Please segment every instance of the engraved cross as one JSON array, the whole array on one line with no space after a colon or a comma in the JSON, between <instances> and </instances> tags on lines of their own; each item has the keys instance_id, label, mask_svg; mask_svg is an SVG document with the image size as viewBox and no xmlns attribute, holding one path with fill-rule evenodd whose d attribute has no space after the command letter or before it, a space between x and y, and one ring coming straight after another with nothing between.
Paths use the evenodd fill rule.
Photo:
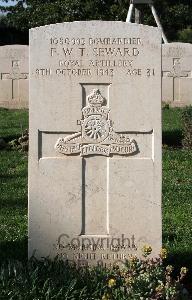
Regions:
<instances>
[{"instance_id":1,"label":"engraved cross","mask_svg":"<svg viewBox=\"0 0 192 300\"><path fill-rule=\"evenodd\" d=\"M18 97L19 93L19 80L24 79L28 79L28 74L26 73L21 73L20 70L20 62L17 60L13 61L12 62L12 72L10 73L1 73L1 80L11 80L12 82L12 99L14 99Z\"/></svg>"},{"instance_id":2,"label":"engraved cross","mask_svg":"<svg viewBox=\"0 0 192 300\"><path fill-rule=\"evenodd\" d=\"M127 133L120 134L115 132L113 128L113 124L109 117L109 108L103 105L105 100L98 89L94 89L91 94L88 95L87 99L88 105L82 109L82 113L83 117L79 124L81 125L81 131L58 139L55 146L56 151L64 155L78 155L82 156L82 230L81 235L105 235L109 234L108 204L109 200L109 157L116 155L126 156L135 155L139 152L138 146L136 141L130 139ZM94 221L94 215L96 215L98 219Z\"/></svg>"},{"instance_id":3,"label":"engraved cross","mask_svg":"<svg viewBox=\"0 0 192 300\"><path fill-rule=\"evenodd\" d=\"M173 58L173 66L171 71L163 71L163 77L169 77L173 78L173 101L181 101L181 78L189 78L190 76L191 71L186 71L182 70L180 60L180 58Z\"/></svg>"}]
</instances>

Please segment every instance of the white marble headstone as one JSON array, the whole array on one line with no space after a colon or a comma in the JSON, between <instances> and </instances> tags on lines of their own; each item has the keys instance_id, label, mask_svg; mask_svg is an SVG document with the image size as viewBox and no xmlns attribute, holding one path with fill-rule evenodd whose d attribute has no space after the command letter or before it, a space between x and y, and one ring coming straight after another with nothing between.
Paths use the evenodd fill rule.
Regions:
<instances>
[{"instance_id":1,"label":"white marble headstone","mask_svg":"<svg viewBox=\"0 0 192 300\"><path fill-rule=\"evenodd\" d=\"M75 261L81 264L111 264L119 260L124 261L132 254L140 255L142 245L151 244L154 257L159 253L161 246L161 33L157 28L120 22L89 21L57 24L36 28L30 30L30 140L29 163L29 257L34 254L39 258L47 256L53 258L57 255L62 258Z\"/></svg>"},{"instance_id":2,"label":"white marble headstone","mask_svg":"<svg viewBox=\"0 0 192 300\"><path fill-rule=\"evenodd\" d=\"M0 47L0 107L13 108L28 108L29 90L28 78L29 68L29 47L25 45L8 45Z\"/></svg>"},{"instance_id":3,"label":"white marble headstone","mask_svg":"<svg viewBox=\"0 0 192 300\"><path fill-rule=\"evenodd\" d=\"M162 83L162 100L167 103L169 103L173 106L184 106L192 104L192 44L182 43L178 43L174 43L164 44L162 48L162 74L163 78Z\"/></svg>"}]
</instances>

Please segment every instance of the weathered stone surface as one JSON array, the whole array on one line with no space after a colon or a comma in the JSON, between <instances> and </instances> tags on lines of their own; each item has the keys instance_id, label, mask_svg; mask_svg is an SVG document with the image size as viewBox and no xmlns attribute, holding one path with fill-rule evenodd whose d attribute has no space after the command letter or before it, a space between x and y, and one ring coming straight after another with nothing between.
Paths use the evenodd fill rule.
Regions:
<instances>
[{"instance_id":1,"label":"weathered stone surface","mask_svg":"<svg viewBox=\"0 0 192 300\"><path fill-rule=\"evenodd\" d=\"M157 28L120 22L89 21L57 24L36 28L30 30L30 112L29 183L29 257L34 253L39 258L47 256L53 257L58 255L64 259L73 260L81 264L113 263L119 260L123 261L131 254L140 254L141 247L145 244L152 244L154 256L158 254L161 247L161 33Z\"/></svg>"},{"instance_id":2,"label":"weathered stone surface","mask_svg":"<svg viewBox=\"0 0 192 300\"><path fill-rule=\"evenodd\" d=\"M0 47L0 107L13 108L28 108L29 89L28 82L29 56L28 51L29 47L25 45L8 45Z\"/></svg>"},{"instance_id":3,"label":"weathered stone surface","mask_svg":"<svg viewBox=\"0 0 192 300\"><path fill-rule=\"evenodd\" d=\"M162 84L162 100L167 103L168 103L172 106L184 106L192 104L192 44L182 43L170 43L168 44L164 44L162 48L162 73L163 77Z\"/></svg>"}]
</instances>

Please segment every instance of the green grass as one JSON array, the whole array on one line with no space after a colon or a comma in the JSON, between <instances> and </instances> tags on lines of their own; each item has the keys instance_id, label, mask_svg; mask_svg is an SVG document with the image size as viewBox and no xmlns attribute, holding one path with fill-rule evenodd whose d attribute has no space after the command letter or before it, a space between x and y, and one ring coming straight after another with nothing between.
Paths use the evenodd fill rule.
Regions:
<instances>
[{"instance_id":1,"label":"green grass","mask_svg":"<svg viewBox=\"0 0 192 300\"><path fill-rule=\"evenodd\" d=\"M169 259L179 266L184 265L192 267L192 185L192 152L181 149L182 129L181 117L182 109L163 109L163 143L165 146L163 152L163 243L168 249L170 253ZM0 150L0 157L0 244L0 260L10 259L8 258L26 259L27 247L27 156L25 153L12 150ZM28 112L23 110L10 111L5 109L0 109L0 137L4 137L7 141L21 134L21 123L24 129L28 127Z\"/></svg>"},{"instance_id":2,"label":"green grass","mask_svg":"<svg viewBox=\"0 0 192 300\"><path fill-rule=\"evenodd\" d=\"M182 118L181 118L183 109L177 108L163 109L163 142L164 146L163 153L163 226L163 242L165 246L169 251L169 261L179 268L180 266L185 265L192 268L192 191L192 151L181 149L183 135L182 130Z\"/></svg>"},{"instance_id":3,"label":"green grass","mask_svg":"<svg viewBox=\"0 0 192 300\"><path fill-rule=\"evenodd\" d=\"M173 147L181 147L182 135L182 125L181 116L183 109L177 108L173 108L175 109L163 109L163 145L167 145Z\"/></svg>"},{"instance_id":4,"label":"green grass","mask_svg":"<svg viewBox=\"0 0 192 300\"><path fill-rule=\"evenodd\" d=\"M10 140L13 138L20 136L22 132L22 128L23 130L27 128L28 128L28 112L25 110L11 110L0 108L0 137L2 137L6 140Z\"/></svg>"},{"instance_id":5,"label":"green grass","mask_svg":"<svg viewBox=\"0 0 192 300\"><path fill-rule=\"evenodd\" d=\"M179 108L174 108L166 109L167 108L163 109L162 119L163 121L163 130L164 134L167 130L168 132L181 131L182 129L182 124L181 117L183 109Z\"/></svg>"},{"instance_id":6,"label":"green grass","mask_svg":"<svg viewBox=\"0 0 192 300\"><path fill-rule=\"evenodd\" d=\"M190 151L179 149L166 149L163 153L163 240L164 244L170 253L170 261L179 266L186 265L192 267L192 196L192 154Z\"/></svg>"},{"instance_id":7,"label":"green grass","mask_svg":"<svg viewBox=\"0 0 192 300\"><path fill-rule=\"evenodd\" d=\"M8 258L26 259L27 251L27 238L26 240L27 232L27 154L13 150L0 150L0 260L10 259ZM15 110L11 111L6 109L0 109L0 137L3 137L7 142L21 135L21 123L23 128L23 129L28 128L28 112L24 110Z\"/></svg>"}]
</instances>

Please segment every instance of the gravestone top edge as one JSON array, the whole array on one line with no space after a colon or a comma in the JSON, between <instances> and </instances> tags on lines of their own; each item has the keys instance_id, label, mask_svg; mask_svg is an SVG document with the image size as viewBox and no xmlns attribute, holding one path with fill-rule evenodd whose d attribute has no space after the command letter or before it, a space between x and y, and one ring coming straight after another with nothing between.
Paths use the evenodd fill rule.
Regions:
<instances>
[{"instance_id":1,"label":"gravestone top edge","mask_svg":"<svg viewBox=\"0 0 192 300\"><path fill-rule=\"evenodd\" d=\"M29 45L16 44L12 44L10 45L6 45L0 46L0 49L7 48L29 48Z\"/></svg>"},{"instance_id":2,"label":"gravestone top edge","mask_svg":"<svg viewBox=\"0 0 192 300\"><path fill-rule=\"evenodd\" d=\"M192 47L192 44L190 43L176 42L171 42L173 43L169 43L163 44L163 47L178 46L187 46Z\"/></svg>"},{"instance_id":3,"label":"gravestone top edge","mask_svg":"<svg viewBox=\"0 0 192 300\"><path fill-rule=\"evenodd\" d=\"M106 24L117 25L117 26L121 24L121 25L125 25L127 27L135 27L148 29L156 31L162 34L162 33L161 29L155 26L143 25L144 24L130 23L122 21L108 21L94 20L90 20L88 21L80 21L66 22L50 24L42 26L36 27L29 29L29 33L31 33L34 31L38 30L42 30L46 28L48 28L65 25L78 25L82 24L83 25L88 24L88 23L93 25Z\"/></svg>"}]
</instances>

